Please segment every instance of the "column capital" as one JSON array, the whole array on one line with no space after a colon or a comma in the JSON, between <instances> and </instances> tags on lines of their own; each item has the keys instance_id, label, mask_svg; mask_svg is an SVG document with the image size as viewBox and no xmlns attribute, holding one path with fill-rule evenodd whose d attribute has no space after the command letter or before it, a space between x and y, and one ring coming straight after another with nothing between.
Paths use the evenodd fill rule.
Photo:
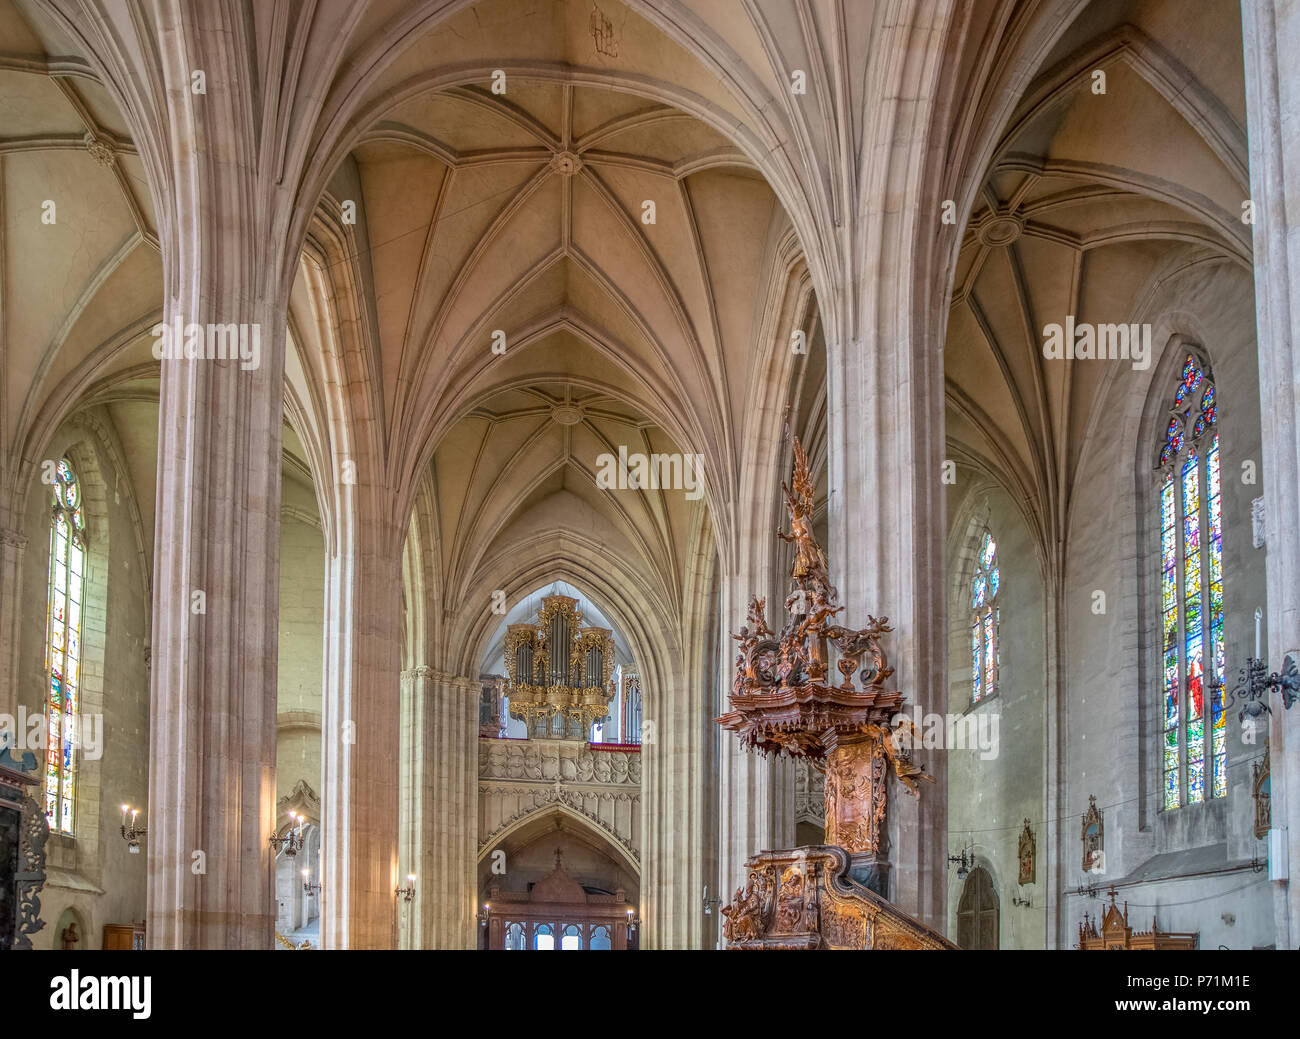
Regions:
<instances>
[{"instance_id":1,"label":"column capital","mask_svg":"<svg viewBox=\"0 0 1300 1039\"><path fill-rule=\"evenodd\" d=\"M448 672L426 665L419 665L414 667L402 670L401 675L402 679L423 679L469 691L479 691L482 685L481 680Z\"/></svg>"},{"instance_id":2,"label":"column capital","mask_svg":"<svg viewBox=\"0 0 1300 1039\"><path fill-rule=\"evenodd\" d=\"M20 551L25 549L28 543L28 537L16 529L4 528L0 528L0 546L16 549Z\"/></svg>"}]
</instances>

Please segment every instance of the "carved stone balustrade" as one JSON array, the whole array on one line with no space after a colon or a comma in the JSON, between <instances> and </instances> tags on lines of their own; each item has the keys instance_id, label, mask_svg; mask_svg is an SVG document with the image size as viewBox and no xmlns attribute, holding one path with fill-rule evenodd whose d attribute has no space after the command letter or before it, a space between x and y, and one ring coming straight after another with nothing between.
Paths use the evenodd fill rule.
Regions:
<instances>
[{"instance_id":1,"label":"carved stone balustrade","mask_svg":"<svg viewBox=\"0 0 1300 1039\"><path fill-rule=\"evenodd\" d=\"M641 760L637 746L589 744L581 741L543 740L479 739L479 849L495 844L501 835L529 816L559 806L580 816L640 862ZM612 745L619 749L601 749Z\"/></svg>"}]
</instances>

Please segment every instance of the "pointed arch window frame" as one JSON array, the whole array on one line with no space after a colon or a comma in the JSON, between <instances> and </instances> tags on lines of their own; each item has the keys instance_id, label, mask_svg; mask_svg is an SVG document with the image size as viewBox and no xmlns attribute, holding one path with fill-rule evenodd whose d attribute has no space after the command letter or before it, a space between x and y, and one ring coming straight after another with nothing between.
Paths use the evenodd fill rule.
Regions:
<instances>
[{"instance_id":1,"label":"pointed arch window frame","mask_svg":"<svg viewBox=\"0 0 1300 1039\"><path fill-rule=\"evenodd\" d=\"M1000 627L1000 605L996 600L1002 586L997 557L998 542L986 527L982 532L975 561L975 572L969 588L968 602L971 615L971 651L972 673L971 704L975 705L997 694L1000 669L999 631Z\"/></svg>"},{"instance_id":2,"label":"pointed arch window frame","mask_svg":"<svg viewBox=\"0 0 1300 1039\"><path fill-rule=\"evenodd\" d=\"M47 631L45 645L45 759L42 778L44 808L50 832L75 837L77 749L83 679L81 668L84 658L82 625L87 579L88 541L83 506L82 484L71 461L65 455L55 464L50 513L50 548L47 587Z\"/></svg>"},{"instance_id":3,"label":"pointed arch window frame","mask_svg":"<svg viewBox=\"0 0 1300 1039\"><path fill-rule=\"evenodd\" d=\"M1226 796L1226 719L1223 708L1225 669L1225 627L1219 400L1212 368L1203 352L1189 346L1177 374L1171 402L1164 410L1154 468L1155 519L1157 552L1155 607L1159 790L1159 809L1166 812Z\"/></svg>"}]
</instances>

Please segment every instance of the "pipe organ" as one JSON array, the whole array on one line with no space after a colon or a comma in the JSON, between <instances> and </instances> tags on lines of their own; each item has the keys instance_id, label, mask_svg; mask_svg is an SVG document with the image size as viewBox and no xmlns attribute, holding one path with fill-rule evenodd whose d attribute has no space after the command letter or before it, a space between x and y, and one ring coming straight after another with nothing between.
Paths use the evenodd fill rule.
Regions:
<instances>
[{"instance_id":1,"label":"pipe organ","mask_svg":"<svg viewBox=\"0 0 1300 1039\"><path fill-rule=\"evenodd\" d=\"M556 595L543 598L536 624L521 623L508 626L505 645L510 715L525 721L531 738L586 740L592 725L608 717L615 687L611 680L614 663L614 642L610 629L584 627L576 598Z\"/></svg>"}]
</instances>

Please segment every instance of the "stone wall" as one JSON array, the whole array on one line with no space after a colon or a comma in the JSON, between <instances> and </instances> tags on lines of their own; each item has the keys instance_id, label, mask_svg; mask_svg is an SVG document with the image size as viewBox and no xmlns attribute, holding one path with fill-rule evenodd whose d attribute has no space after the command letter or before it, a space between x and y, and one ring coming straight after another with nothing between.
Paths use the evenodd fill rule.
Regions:
<instances>
[{"instance_id":1,"label":"stone wall","mask_svg":"<svg viewBox=\"0 0 1300 1039\"><path fill-rule=\"evenodd\" d=\"M100 949L104 924L139 921L145 912L146 854L131 855L119 832L123 802L142 809L147 827L147 766L149 741L148 572L132 496L132 483L111 419L99 408L70 419L53 437L44 454L53 461L68 455L81 482L88 540L86 588L82 627L82 719L102 715L101 750L83 746L78 762L73 838L54 834L47 845L47 881L40 895L45 928L32 938L35 948L60 947L58 922L69 909L78 917L79 948ZM44 711L50 534L50 489L37 482L28 495L23 531L27 538L22 578L24 607L20 629L19 705L30 714Z\"/></svg>"},{"instance_id":2,"label":"stone wall","mask_svg":"<svg viewBox=\"0 0 1300 1039\"><path fill-rule=\"evenodd\" d=\"M322 657L324 621L324 552L323 539L310 489L286 478L280 533L281 545L279 655L277 773L277 800L288 795L299 781L305 780L314 792L322 791L321 756Z\"/></svg>"},{"instance_id":3,"label":"stone wall","mask_svg":"<svg viewBox=\"0 0 1300 1039\"><path fill-rule=\"evenodd\" d=\"M635 861L640 862L641 806L641 760L639 750L593 750L589 744L580 741L479 739L479 852L495 844L503 835L532 814L558 806L578 814Z\"/></svg>"},{"instance_id":4,"label":"stone wall","mask_svg":"<svg viewBox=\"0 0 1300 1039\"><path fill-rule=\"evenodd\" d=\"M966 468L959 468L955 493L966 492L950 512L957 526L949 539L949 701L935 711L944 715L944 746L929 753L944 753L948 764L949 855L959 855L963 848L973 851L977 863L991 873L999 903L999 948L1043 948L1047 924L1045 869L1038 868L1035 885L1018 884L1018 841L1026 817L1037 834L1048 816L1044 786L1045 751L1043 737L1046 706L1046 600L1041 560L1021 512L1000 488ZM997 543L996 561L1000 571L1000 588L993 602L998 611L998 672L993 692L972 705L972 589L976 560L986 530ZM948 935L954 938L962 887L954 866L948 870ZM948 715L962 728L964 746L949 746ZM1031 907L1014 906L1014 898L1030 899Z\"/></svg>"}]
</instances>

